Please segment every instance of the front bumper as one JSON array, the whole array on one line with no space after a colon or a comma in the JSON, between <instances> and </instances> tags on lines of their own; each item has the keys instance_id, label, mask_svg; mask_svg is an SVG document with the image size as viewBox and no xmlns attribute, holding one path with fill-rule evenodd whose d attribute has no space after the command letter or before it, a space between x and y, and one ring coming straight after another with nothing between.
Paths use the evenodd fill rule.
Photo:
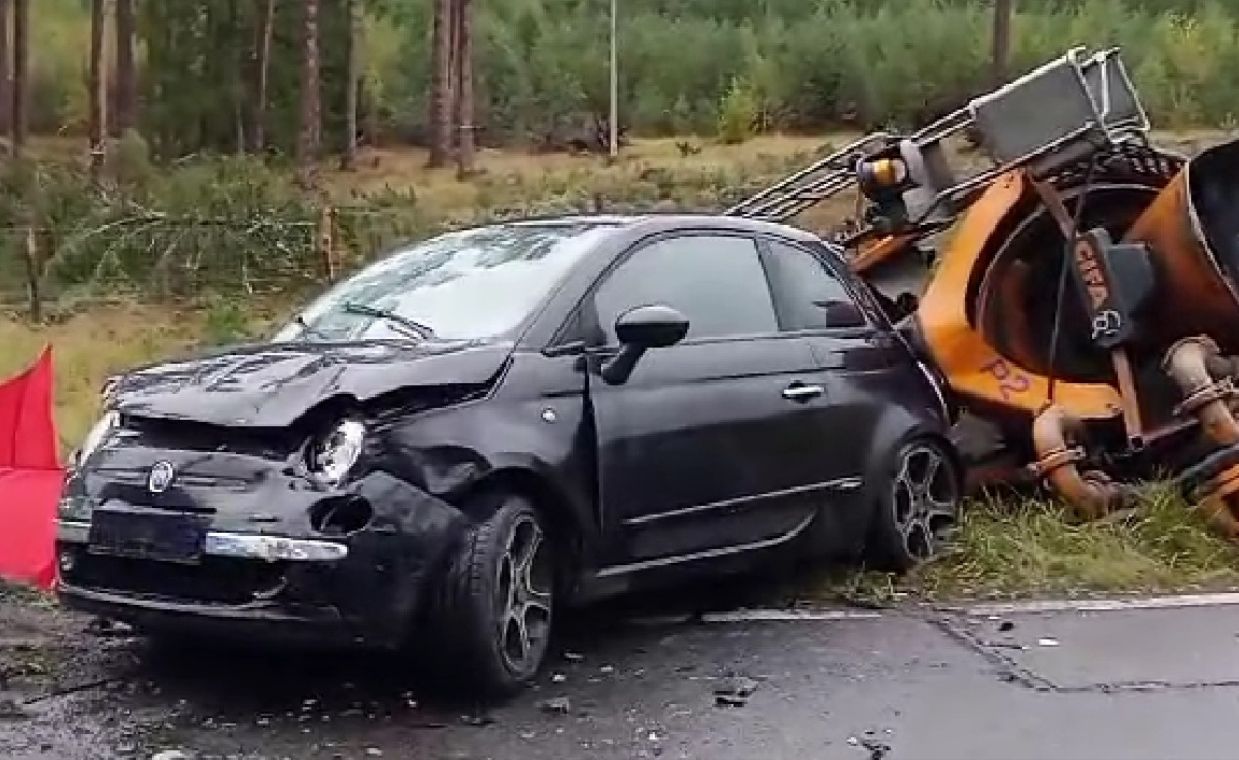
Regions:
<instances>
[{"instance_id":1,"label":"front bumper","mask_svg":"<svg viewBox=\"0 0 1239 760\"><path fill-rule=\"evenodd\" d=\"M342 542L294 538L261 534L250 534L216 531L207 531L202 554L209 556L273 561L337 561L348 557L348 545ZM90 523L83 521L59 520L57 526L57 540L63 544L77 544L85 546L89 544Z\"/></svg>"},{"instance_id":2,"label":"front bumper","mask_svg":"<svg viewBox=\"0 0 1239 760\"><path fill-rule=\"evenodd\" d=\"M351 493L370 502L374 515L369 525L345 537L307 537L209 528L200 558L193 562L174 562L101 553L90 548L90 522L62 520L56 541L61 577L58 593L67 607L131 623L140 629L188 631L222 638L263 639L392 648L406 641L425 593L468 521L457 509L415 487L384 473L372 473L351 487Z\"/></svg>"}]
</instances>

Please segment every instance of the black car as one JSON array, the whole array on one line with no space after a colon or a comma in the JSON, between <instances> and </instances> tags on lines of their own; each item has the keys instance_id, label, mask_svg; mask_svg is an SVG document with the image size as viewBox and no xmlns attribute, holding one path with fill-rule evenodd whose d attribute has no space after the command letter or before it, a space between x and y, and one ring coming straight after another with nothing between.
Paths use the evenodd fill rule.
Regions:
<instances>
[{"instance_id":1,"label":"black car","mask_svg":"<svg viewBox=\"0 0 1239 760\"><path fill-rule=\"evenodd\" d=\"M532 678L544 657L554 612L567 604L705 573L741 570L772 554L806 553L858 558L898 570L934 552L956 515L962 470L948 438L950 412L936 382L866 289L819 238L791 228L723 216L580 217L502 224L448 234L395 252L327 291L269 341L134 370L109 383L105 414L79 451L58 511L59 594L68 606L129 622L142 631L291 639L394 648L426 633L436 657L464 665L481 688L507 692Z\"/></svg>"}]
</instances>

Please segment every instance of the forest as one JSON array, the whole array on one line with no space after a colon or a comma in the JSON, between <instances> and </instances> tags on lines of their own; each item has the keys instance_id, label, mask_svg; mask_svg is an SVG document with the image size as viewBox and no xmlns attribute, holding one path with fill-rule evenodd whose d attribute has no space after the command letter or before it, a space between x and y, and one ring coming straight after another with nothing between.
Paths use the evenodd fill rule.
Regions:
<instances>
[{"instance_id":1,"label":"forest","mask_svg":"<svg viewBox=\"0 0 1239 760\"><path fill-rule=\"evenodd\" d=\"M718 210L811 161L850 132L919 124L1075 46L1121 46L1156 126L1171 130L1228 130L1239 126L1239 6L1229 0L491 0L0 0L0 145L13 160L0 160L0 304L19 304L35 318L81 301L127 293L143 298L296 291L330 279L395 242L497 217L590 210ZM631 146L609 155L612 6L616 9L618 129Z\"/></svg>"},{"instance_id":2,"label":"forest","mask_svg":"<svg viewBox=\"0 0 1239 760\"><path fill-rule=\"evenodd\" d=\"M35 134L86 134L90 127L90 50L100 52L99 76L113 135L135 126L159 158L172 159L202 152L262 151L274 156L295 154L303 125L327 154L343 150L355 139L372 144L430 144L435 133L435 71L457 55L458 27L442 14L464 14L468 26L469 130L480 144L557 146L606 119L609 102L610 0L211 0L203 2L132 0L0 0L0 8L30 3L29 128ZM994 82L993 0L618 0L620 123L629 135L714 135L724 128L737 140L761 131L812 133L833 129L913 124L957 105ZM1059 54L1072 45L1121 45L1155 123L1168 127L1228 127L1239 118L1239 7L1225 0L1012 0L1010 44L1000 68L1017 73ZM315 124L306 126L306 9L315 10ZM92 44L92 8L109 31ZM436 17L448 25L443 51L436 51ZM0 68L0 88L8 90L9 67Z\"/></svg>"}]
</instances>

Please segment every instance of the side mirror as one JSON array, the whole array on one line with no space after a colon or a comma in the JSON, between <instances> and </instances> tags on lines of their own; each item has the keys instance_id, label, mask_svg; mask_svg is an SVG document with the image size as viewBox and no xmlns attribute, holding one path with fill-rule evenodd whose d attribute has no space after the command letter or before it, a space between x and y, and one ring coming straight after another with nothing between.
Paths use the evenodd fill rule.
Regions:
<instances>
[{"instance_id":1,"label":"side mirror","mask_svg":"<svg viewBox=\"0 0 1239 760\"><path fill-rule=\"evenodd\" d=\"M686 336L689 326L688 318L671 307L660 305L651 305L633 308L619 316L615 324L615 332L620 342L625 345L639 346L646 349L665 347L678 343Z\"/></svg>"},{"instance_id":2,"label":"side mirror","mask_svg":"<svg viewBox=\"0 0 1239 760\"><path fill-rule=\"evenodd\" d=\"M825 310L825 322L827 328L852 328L863 327L868 323L864 314L856 304L849 300L829 300L825 301L816 301L817 305Z\"/></svg>"},{"instance_id":3,"label":"side mirror","mask_svg":"<svg viewBox=\"0 0 1239 760\"><path fill-rule=\"evenodd\" d=\"M622 350L602 367L601 375L608 384L621 384L627 381L641 356L649 349L671 346L683 340L689 330L689 321L684 315L671 307L660 305L648 305L634 308L620 315L615 322L615 332L622 345Z\"/></svg>"}]
</instances>

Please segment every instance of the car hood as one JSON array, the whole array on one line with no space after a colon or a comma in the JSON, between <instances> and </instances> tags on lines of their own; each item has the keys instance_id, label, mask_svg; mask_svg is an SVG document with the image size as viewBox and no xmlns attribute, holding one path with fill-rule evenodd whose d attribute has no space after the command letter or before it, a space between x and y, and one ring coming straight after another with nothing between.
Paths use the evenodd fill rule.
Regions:
<instances>
[{"instance_id":1,"label":"car hood","mask_svg":"<svg viewBox=\"0 0 1239 760\"><path fill-rule=\"evenodd\" d=\"M407 387L485 384L500 372L513 348L511 343L426 341L421 343L375 342L344 344L271 344L241 347L134 370L120 379L113 392L114 408L127 415L193 421L226 426L255 427L286 427L320 403L334 397L352 397L364 402L385 393Z\"/></svg>"}]
</instances>

